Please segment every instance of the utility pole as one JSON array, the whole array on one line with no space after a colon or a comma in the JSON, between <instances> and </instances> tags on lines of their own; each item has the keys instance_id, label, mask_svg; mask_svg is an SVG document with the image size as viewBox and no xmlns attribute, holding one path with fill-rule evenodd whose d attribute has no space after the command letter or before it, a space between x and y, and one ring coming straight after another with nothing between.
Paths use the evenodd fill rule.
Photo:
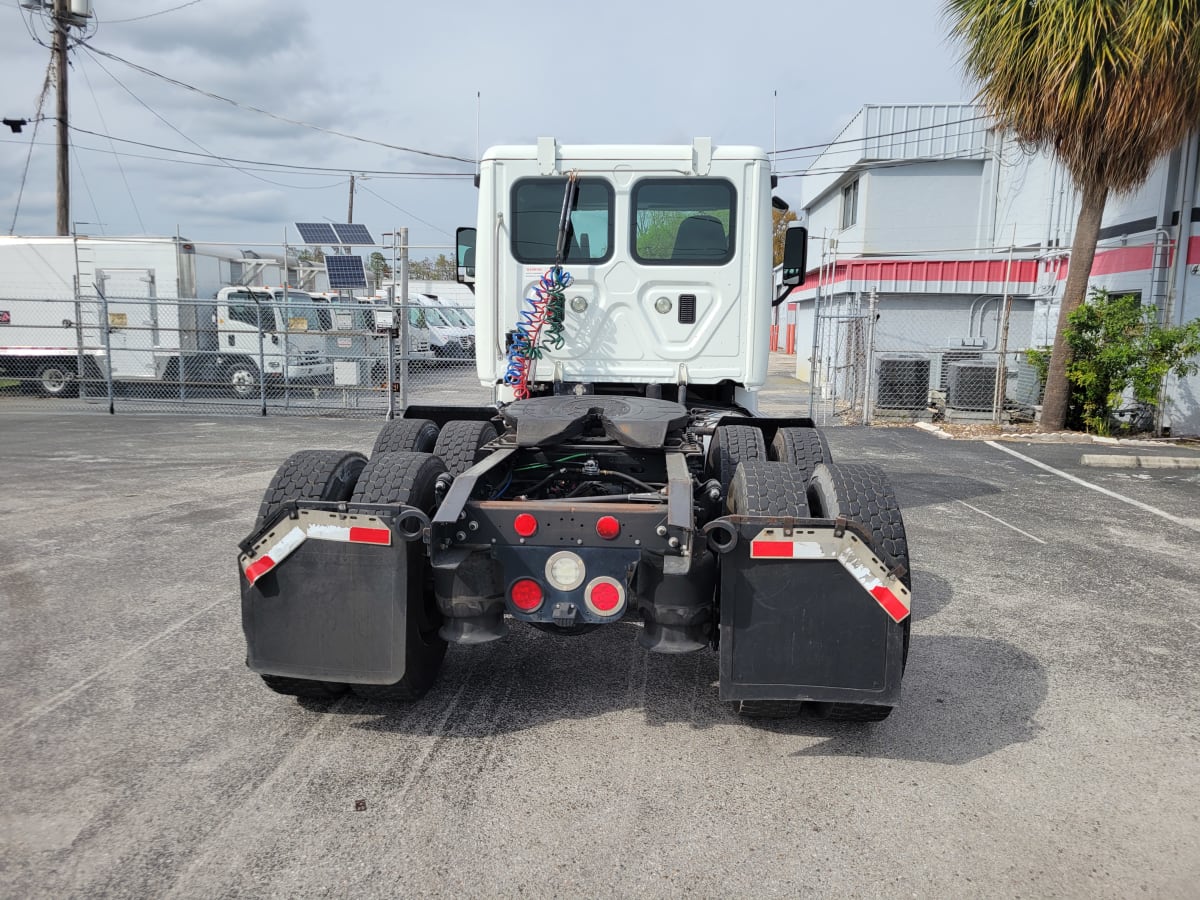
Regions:
<instances>
[{"instance_id":1,"label":"utility pole","mask_svg":"<svg viewBox=\"0 0 1200 900\"><path fill-rule=\"evenodd\" d=\"M61 236L70 234L69 137L68 126L68 36L70 26L68 0L53 0L53 31L52 53L55 59L56 71L57 131L57 234Z\"/></svg>"},{"instance_id":2,"label":"utility pole","mask_svg":"<svg viewBox=\"0 0 1200 900\"><path fill-rule=\"evenodd\" d=\"M355 175L351 173L349 187L349 200L347 218L347 223L353 223L353 213L355 189Z\"/></svg>"}]
</instances>

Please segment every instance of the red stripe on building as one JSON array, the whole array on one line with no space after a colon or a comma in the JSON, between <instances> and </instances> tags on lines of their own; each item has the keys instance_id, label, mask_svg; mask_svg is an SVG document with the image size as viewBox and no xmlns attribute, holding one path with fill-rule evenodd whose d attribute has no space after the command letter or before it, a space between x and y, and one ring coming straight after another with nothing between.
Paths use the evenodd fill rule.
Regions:
<instances>
[{"instance_id":1,"label":"red stripe on building","mask_svg":"<svg viewBox=\"0 0 1200 900\"><path fill-rule=\"evenodd\" d=\"M995 258L980 260L850 260L836 264L832 275L820 269L809 270L804 284L792 290L798 292L850 282L877 283L903 282L989 284L1010 283L1016 291L1038 282L1038 265L1044 265L1049 270L1055 261L1014 260L1009 273L1007 259ZM1152 270L1154 261L1154 246L1149 244L1097 250L1090 275L1095 277ZM1187 260L1188 265L1200 265L1200 236L1189 238ZM1064 258L1057 267L1057 281L1066 280L1070 261Z\"/></svg>"}]
</instances>

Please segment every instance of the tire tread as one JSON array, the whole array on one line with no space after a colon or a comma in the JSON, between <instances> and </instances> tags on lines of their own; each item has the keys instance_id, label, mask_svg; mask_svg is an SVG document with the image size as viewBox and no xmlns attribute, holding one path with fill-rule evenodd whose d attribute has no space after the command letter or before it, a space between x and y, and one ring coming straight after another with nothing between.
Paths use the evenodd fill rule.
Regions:
<instances>
[{"instance_id":1,"label":"tire tread","mask_svg":"<svg viewBox=\"0 0 1200 900\"><path fill-rule=\"evenodd\" d=\"M498 435L493 422L474 420L454 420L446 423L439 434L433 451L445 464L447 471L456 476L472 466L478 461L480 448Z\"/></svg>"},{"instance_id":2,"label":"tire tread","mask_svg":"<svg viewBox=\"0 0 1200 900\"><path fill-rule=\"evenodd\" d=\"M426 419L396 419L385 424L377 436L371 454L373 456L384 453L405 451L430 452L438 439L439 431L435 423Z\"/></svg>"}]
</instances>

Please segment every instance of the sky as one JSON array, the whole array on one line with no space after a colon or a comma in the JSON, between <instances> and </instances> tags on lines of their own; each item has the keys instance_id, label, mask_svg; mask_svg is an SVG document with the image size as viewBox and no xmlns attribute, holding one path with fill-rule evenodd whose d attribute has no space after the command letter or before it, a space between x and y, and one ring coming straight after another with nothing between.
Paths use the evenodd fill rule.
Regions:
<instances>
[{"instance_id":1,"label":"sky","mask_svg":"<svg viewBox=\"0 0 1200 900\"><path fill-rule=\"evenodd\" d=\"M475 224L473 164L479 144L531 143L551 135L563 143L688 143L698 135L721 142L793 149L831 141L862 104L970 100L941 12L943 0L843 0L744 7L729 0L603 0L599 3L459 0L458 4L360 0L356 4L291 0L93 0L94 20L71 55L72 220L79 234L172 235L251 246L298 242L293 221L347 221L350 174L356 175L353 221L365 224L377 236L407 226L414 259L448 251L456 226ZM0 132L0 232L31 235L55 233L55 121L47 120L18 134ZM49 61L49 33L40 13L23 11L17 0L0 0L0 116L35 119ZM783 179L777 192L798 208L799 178ZM781 171L802 170L819 150L793 153ZM131 67L127 63L241 104L237 107ZM41 115L56 114L52 88Z\"/></svg>"}]
</instances>

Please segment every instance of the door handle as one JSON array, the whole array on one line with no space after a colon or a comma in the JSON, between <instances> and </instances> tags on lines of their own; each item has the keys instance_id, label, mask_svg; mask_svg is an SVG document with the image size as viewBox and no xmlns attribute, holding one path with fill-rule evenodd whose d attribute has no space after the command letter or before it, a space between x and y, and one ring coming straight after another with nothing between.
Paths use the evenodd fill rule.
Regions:
<instances>
[{"instance_id":1,"label":"door handle","mask_svg":"<svg viewBox=\"0 0 1200 900\"><path fill-rule=\"evenodd\" d=\"M232 333L227 336L227 341L229 346L235 346L235 337Z\"/></svg>"}]
</instances>

